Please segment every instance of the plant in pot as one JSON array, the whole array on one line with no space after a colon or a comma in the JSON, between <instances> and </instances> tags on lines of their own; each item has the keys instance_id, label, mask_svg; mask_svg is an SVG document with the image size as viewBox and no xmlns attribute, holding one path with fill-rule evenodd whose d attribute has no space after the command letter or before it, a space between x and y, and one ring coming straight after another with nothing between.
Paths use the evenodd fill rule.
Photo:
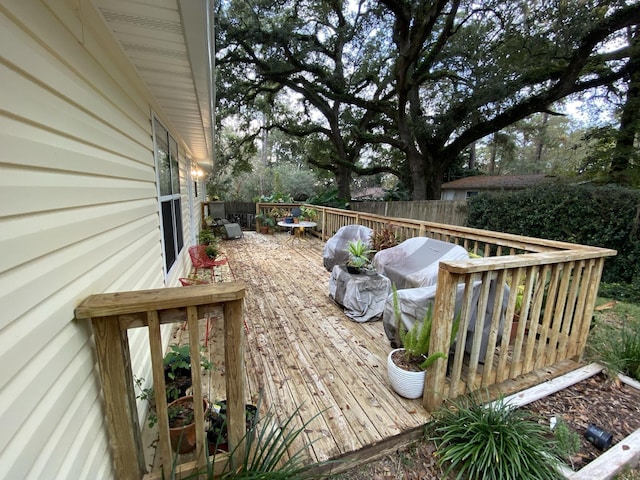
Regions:
<instances>
[{"instance_id":1,"label":"plant in pot","mask_svg":"<svg viewBox=\"0 0 640 480\"><path fill-rule=\"evenodd\" d=\"M433 311L432 304L428 307L423 321L414 323L411 329L406 329L402 321L397 291L394 285L393 290L393 304L396 323L397 344L402 346L391 351L388 356L388 374L390 383L395 392L406 398L413 399L421 397L423 393L426 374L426 370L439 358L448 358L443 352L437 352L429 353L429 347L433 317ZM452 326L451 343L455 340L459 324L459 317L457 317Z\"/></svg>"},{"instance_id":2,"label":"plant in pot","mask_svg":"<svg viewBox=\"0 0 640 480\"><path fill-rule=\"evenodd\" d=\"M191 361L189 345L181 345L171 344L163 359L163 363L167 400L172 401L186 395L186 391L191 385ZM203 355L201 355L200 362L200 366L206 370L211 370L212 366L211 362Z\"/></svg>"},{"instance_id":3,"label":"plant in pot","mask_svg":"<svg viewBox=\"0 0 640 480\"><path fill-rule=\"evenodd\" d=\"M316 209L309 207L304 206L300 207L301 212L301 216L303 220L314 221L318 218L318 213Z\"/></svg>"},{"instance_id":4,"label":"plant in pot","mask_svg":"<svg viewBox=\"0 0 640 480\"><path fill-rule=\"evenodd\" d=\"M185 396L179 398L168 405L169 430L171 446L175 452L181 454L188 453L194 450L196 446L196 427L194 413L194 407L193 396ZM203 411L206 413L208 409L208 401L203 397Z\"/></svg>"},{"instance_id":5,"label":"plant in pot","mask_svg":"<svg viewBox=\"0 0 640 480\"><path fill-rule=\"evenodd\" d=\"M346 266L348 272L354 274L360 273L362 269L368 267L370 264L370 255L375 251L370 249L368 244L359 239L355 240L350 240L347 244L346 250L349 256Z\"/></svg>"},{"instance_id":6,"label":"plant in pot","mask_svg":"<svg viewBox=\"0 0 640 480\"><path fill-rule=\"evenodd\" d=\"M208 420L207 437L209 452L211 454L222 451L228 451L227 412L227 404L226 399L213 404L208 415ZM258 421L258 406L246 403L245 408L246 430L250 431Z\"/></svg>"},{"instance_id":7,"label":"plant in pot","mask_svg":"<svg viewBox=\"0 0 640 480\"><path fill-rule=\"evenodd\" d=\"M204 229L199 232L199 238L198 236L199 244L204 245L209 245L214 242L218 240L214 233L210 230L208 229Z\"/></svg>"},{"instance_id":8,"label":"plant in pot","mask_svg":"<svg viewBox=\"0 0 640 480\"><path fill-rule=\"evenodd\" d=\"M258 222L258 225L260 233L266 234L275 227L275 220L266 213L260 213L255 217Z\"/></svg>"}]
</instances>

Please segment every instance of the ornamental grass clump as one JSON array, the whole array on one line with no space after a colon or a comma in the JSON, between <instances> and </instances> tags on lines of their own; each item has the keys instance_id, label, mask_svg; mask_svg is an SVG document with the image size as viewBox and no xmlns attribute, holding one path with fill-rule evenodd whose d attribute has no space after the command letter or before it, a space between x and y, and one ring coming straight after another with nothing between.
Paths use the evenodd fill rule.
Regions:
<instances>
[{"instance_id":1,"label":"ornamental grass clump","mask_svg":"<svg viewBox=\"0 0 640 480\"><path fill-rule=\"evenodd\" d=\"M507 405L501 400L484 406L474 396L453 401L453 404L443 407L434 414L434 420L428 427L429 436L436 444L440 465L446 470L446 474L455 474L457 479L541 480L561 478L558 469L559 461L555 455L556 450L555 441L548 436L548 427L538 423L530 414Z\"/></svg>"},{"instance_id":2,"label":"ornamental grass clump","mask_svg":"<svg viewBox=\"0 0 640 480\"><path fill-rule=\"evenodd\" d=\"M619 325L615 325L603 322L597 322L592 331L587 346L587 353L589 357L606 366L610 375L621 373L640 380L640 321L626 314Z\"/></svg>"}]
</instances>

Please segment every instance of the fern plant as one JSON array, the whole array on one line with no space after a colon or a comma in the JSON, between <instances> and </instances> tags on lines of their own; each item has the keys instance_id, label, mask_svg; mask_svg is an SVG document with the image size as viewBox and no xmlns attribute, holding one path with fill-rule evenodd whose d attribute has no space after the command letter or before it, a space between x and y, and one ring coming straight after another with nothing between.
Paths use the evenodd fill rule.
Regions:
<instances>
[{"instance_id":1,"label":"fern plant","mask_svg":"<svg viewBox=\"0 0 640 480\"><path fill-rule=\"evenodd\" d=\"M415 322L411 329L407 330L402 321L397 290L394 284L392 288L393 296L393 303L397 332L399 336L400 344L403 346L405 359L407 363L418 365L421 370L425 370L435 362L438 358L447 358L443 352L436 352L429 354L429 349L433 319L433 307L430 303L424 317L423 322ZM454 320L450 340L450 346L455 340L459 326L459 314Z\"/></svg>"}]
</instances>

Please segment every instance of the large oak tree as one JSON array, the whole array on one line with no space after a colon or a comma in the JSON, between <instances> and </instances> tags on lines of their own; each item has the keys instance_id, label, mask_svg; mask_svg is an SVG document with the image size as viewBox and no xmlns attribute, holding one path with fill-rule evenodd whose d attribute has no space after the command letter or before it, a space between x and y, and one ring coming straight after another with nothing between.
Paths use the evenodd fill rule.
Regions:
<instances>
[{"instance_id":1,"label":"large oak tree","mask_svg":"<svg viewBox=\"0 0 640 480\"><path fill-rule=\"evenodd\" d=\"M610 85L634 74L637 42L629 42L624 29L640 24L640 7L637 2L584 0L578 1L536 1L388 0L355 2L295 0L231 0L221 5L219 63L224 87L222 97L245 107L271 105L272 126L294 135L311 136L331 147L310 153L309 162L332 171L346 196L351 175L388 171L400 176L411 187L413 199L439 199L443 174L469 145L537 112L550 112L557 101L578 92ZM399 163L394 152L402 153Z\"/></svg>"}]
</instances>

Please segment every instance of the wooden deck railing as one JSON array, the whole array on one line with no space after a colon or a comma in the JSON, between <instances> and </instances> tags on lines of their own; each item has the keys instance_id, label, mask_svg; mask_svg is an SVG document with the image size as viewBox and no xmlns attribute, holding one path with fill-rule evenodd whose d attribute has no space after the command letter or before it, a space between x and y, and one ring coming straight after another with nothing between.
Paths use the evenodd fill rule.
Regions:
<instances>
[{"instance_id":1,"label":"wooden deck railing","mask_svg":"<svg viewBox=\"0 0 640 480\"><path fill-rule=\"evenodd\" d=\"M207 467L201 373L199 368L191 368L192 374L196 432L196 461L175 466L170 441L163 364L161 324L187 322L191 359L200 358L199 320L211 313L214 308L223 307L226 393L228 409L228 430L230 449L235 458L219 454L215 456L214 469L219 472L227 465L233 465L234 458L242 459L244 454L242 441L245 424L243 312L244 285L237 283L223 283L198 286L91 295L74 310L77 319L91 319L92 323L103 390L103 397L115 466L118 478L138 480L146 475L136 402L127 331L133 328L148 328L159 433L159 448L162 456L163 470L144 478L174 478L171 474L185 475Z\"/></svg>"},{"instance_id":2,"label":"wooden deck railing","mask_svg":"<svg viewBox=\"0 0 640 480\"><path fill-rule=\"evenodd\" d=\"M616 255L615 250L422 221L387 217L338 209L314 206L319 213L318 228L324 241L329 238L340 228L349 224L365 225L375 231L385 228L392 229L400 240L422 236L454 243L481 257L465 261L446 261L440 262L432 328L430 351L447 352L455 314L460 315L460 325L454 349L448 360L440 359L429 369L422 402L428 411L434 411L445 399L497 385L570 359L578 361L584 352L605 257ZM468 325L476 305L477 309L476 325L490 325L486 355L481 357L482 328L475 329L469 354L465 352ZM259 209L268 210L270 205L258 204ZM491 318L486 318L485 311L493 311ZM506 314L501 316L502 308L506 303ZM479 296L472 296L479 287ZM486 308L493 301L493 308Z\"/></svg>"}]
</instances>

